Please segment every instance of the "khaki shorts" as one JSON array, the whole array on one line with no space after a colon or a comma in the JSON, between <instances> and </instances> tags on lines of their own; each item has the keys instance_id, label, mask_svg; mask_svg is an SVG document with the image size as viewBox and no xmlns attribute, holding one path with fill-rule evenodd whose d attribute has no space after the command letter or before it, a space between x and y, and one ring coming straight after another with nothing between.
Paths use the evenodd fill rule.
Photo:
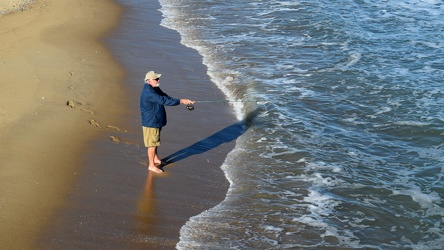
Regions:
<instances>
[{"instance_id":1,"label":"khaki shorts","mask_svg":"<svg viewBox=\"0 0 444 250\"><path fill-rule=\"evenodd\" d=\"M159 128L154 128L144 127L143 125L143 135L145 147L156 147L160 146L160 133L161 129Z\"/></svg>"}]
</instances>

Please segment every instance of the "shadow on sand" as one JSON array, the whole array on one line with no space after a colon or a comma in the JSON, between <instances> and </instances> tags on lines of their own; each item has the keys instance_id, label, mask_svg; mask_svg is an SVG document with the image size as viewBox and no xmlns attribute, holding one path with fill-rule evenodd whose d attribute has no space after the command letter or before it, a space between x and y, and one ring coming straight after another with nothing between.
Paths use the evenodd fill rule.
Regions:
<instances>
[{"instance_id":1,"label":"shadow on sand","mask_svg":"<svg viewBox=\"0 0 444 250\"><path fill-rule=\"evenodd\" d=\"M247 115L244 120L240 121L229 126L206 138L200 141L195 143L188 147L180 150L162 159L162 161L166 163L166 165L182 160L193 155L201 154L208 151L213 149L225 143L227 143L237 139L240 136L252 125L255 119L259 113L263 112L262 108L257 108Z\"/></svg>"},{"instance_id":2,"label":"shadow on sand","mask_svg":"<svg viewBox=\"0 0 444 250\"><path fill-rule=\"evenodd\" d=\"M167 165L184 159L193 155L201 154L208 151L218 147L223 144L230 142L236 139L245 132L245 125L243 121L229 126L206 138L174 153L162 159Z\"/></svg>"}]
</instances>

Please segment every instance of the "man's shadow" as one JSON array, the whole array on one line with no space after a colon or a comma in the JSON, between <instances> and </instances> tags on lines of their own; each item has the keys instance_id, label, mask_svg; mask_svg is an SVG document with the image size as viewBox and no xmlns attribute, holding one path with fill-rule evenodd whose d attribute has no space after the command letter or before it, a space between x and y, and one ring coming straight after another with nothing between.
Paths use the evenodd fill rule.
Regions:
<instances>
[{"instance_id":1,"label":"man's shadow","mask_svg":"<svg viewBox=\"0 0 444 250\"><path fill-rule=\"evenodd\" d=\"M193 155L201 154L217 147L225 143L231 142L236 139L240 136L254 123L255 119L259 113L263 112L263 109L259 108L256 108L246 116L243 120L233 124L204 139L200 141L195 143L188 147L180 150L162 159L162 161L166 163L166 165L182 160Z\"/></svg>"},{"instance_id":2,"label":"man's shadow","mask_svg":"<svg viewBox=\"0 0 444 250\"><path fill-rule=\"evenodd\" d=\"M245 132L245 123L242 121L233 124L204 139L191 145L172 154L162 159L162 161L166 163L166 165L179 161L191 156L204 153L221 145L232 141L236 139Z\"/></svg>"}]
</instances>

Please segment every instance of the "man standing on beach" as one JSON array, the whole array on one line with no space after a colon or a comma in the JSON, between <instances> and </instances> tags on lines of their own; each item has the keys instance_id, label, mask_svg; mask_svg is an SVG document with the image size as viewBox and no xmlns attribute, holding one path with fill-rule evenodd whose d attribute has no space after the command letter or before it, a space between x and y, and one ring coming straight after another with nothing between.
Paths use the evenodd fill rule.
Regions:
<instances>
[{"instance_id":1,"label":"man standing on beach","mask_svg":"<svg viewBox=\"0 0 444 250\"><path fill-rule=\"evenodd\" d=\"M140 99L140 107L142 119L143 133L145 147L147 147L148 165L148 169L156 173L163 173L162 166L164 165L159 158L157 154L157 147L160 146L160 134L162 127L167 124L166 112L164 106L176 106L180 104L189 105L195 102L188 99L178 99L170 97L159 88L159 83L161 75L150 70L145 77L145 82Z\"/></svg>"}]
</instances>

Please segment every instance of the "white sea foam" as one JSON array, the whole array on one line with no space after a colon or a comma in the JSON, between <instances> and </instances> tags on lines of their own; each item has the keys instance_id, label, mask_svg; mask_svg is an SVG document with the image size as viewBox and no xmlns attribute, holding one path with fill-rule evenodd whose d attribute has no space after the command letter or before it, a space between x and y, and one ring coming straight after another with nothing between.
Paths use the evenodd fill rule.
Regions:
<instances>
[{"instance_id":1,"label":"white sea foam","mask_svg":"<svg viewBox=\"0 0 444 250\"><path fill-rule=\"evenodd\" d=\"M347 61L345 65L340 66L336 66L336 68L339 68L341 70L347 70L355 64L361 59L361 53L351 53L350 56L349 60Z\"/></svg>"},{"instance_id":2,"label":"white sea foam","mask_svg":"<svg viewBox=\"0 0 444 250\"><path fill-rule=\"evenodd\" d=\"M431 125L431 123L424 122L412 121L397 121L393 124L404 126L415 126L419 127Z\"/></svg>"},{"instance_id":3,"label":"white sea foam","mask_svg":"<svg viewBox=\"0 0 444 250\"><path fill-rule=\"evenodd\" d=\"M0 16L3 15L13 12L21 10L23 10L29 7L29 5L33 3L36 0L2 0L2 1L0 4Z\"/></svg>"},{"instance_id":4,"label":"white sea foam","mask_svg":"<svg viewBox=\"0 0 444 250\"><path fill-rule=\"evenodd\" d=\"M411 189L405 190L395 190L393 191L393 195L407 195L411 197L413 201L417 202L417 204L422 207L421 208L426 210L426 211L425 215L430 216L434 216L438 215L440 216L444 216L444 208L443 208L438 205L441 201L441 197L435 192L425 193L418 187L416 186Z\"/></svg>"}]
</instances>

